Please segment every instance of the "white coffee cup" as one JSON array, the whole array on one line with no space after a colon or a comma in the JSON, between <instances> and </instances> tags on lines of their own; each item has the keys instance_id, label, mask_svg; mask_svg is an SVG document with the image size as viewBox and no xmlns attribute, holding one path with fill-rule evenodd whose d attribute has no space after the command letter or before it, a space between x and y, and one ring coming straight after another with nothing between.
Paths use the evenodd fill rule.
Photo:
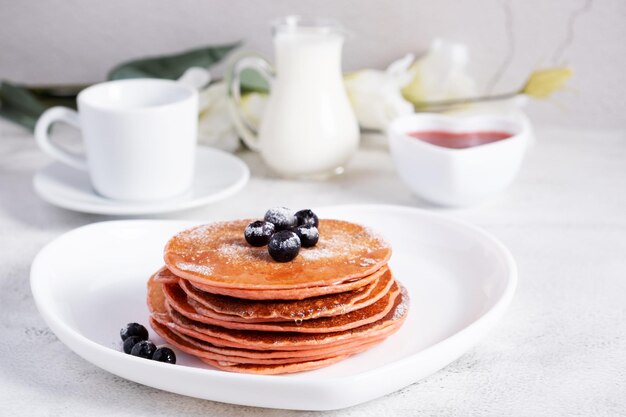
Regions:
<instances>
[{"instance_id":1,"label":"white coffee cup","mask_svg":"<svg viewBox=\"0 0 626 417\"><path fill-rule=\"evenodd\" d=\"M156 200L169 198L183 193L190 188L193 178L197 134L198 98L196 90L176 81L153 79L132 79L101 83L87 88L79 93L77 98L78 112L67 107L54 107L44 112L38 121L35 130L35 137L40 148L54 158L76 169L88 171L93 187L97 193L112 199L134 201ZM85 146L85 156L75 154L52 142L48 134L49 127L56 122L65 122L80 129Z\"/></svg>"}]
</instances>

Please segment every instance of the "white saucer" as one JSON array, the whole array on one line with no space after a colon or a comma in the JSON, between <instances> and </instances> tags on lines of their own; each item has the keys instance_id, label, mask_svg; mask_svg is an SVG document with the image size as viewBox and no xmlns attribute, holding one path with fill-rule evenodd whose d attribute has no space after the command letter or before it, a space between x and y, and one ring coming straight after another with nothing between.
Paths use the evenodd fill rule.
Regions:
<instances>
[{"instance_id":1,"label":"white saucer","mask_svg":"<svg viewBox=\"0 0 626 417\"><path fill-rule=\"evenodd\" d=\"M54 163L37 172L34 177L33 184L38 195L47 202L63 208L83 212L110 215L143 215L169 212L193 208L226 198L241 189L247 182L249 178L249 170L246 164L238 158L221 150L205 147L198 147L196 155L196 170L192 188L184 194L175 198L166 200L143 202L131 202L108 199L98 194L93 190L86 172L79 171L59 163Z\"/></svg>"}]
</instances>

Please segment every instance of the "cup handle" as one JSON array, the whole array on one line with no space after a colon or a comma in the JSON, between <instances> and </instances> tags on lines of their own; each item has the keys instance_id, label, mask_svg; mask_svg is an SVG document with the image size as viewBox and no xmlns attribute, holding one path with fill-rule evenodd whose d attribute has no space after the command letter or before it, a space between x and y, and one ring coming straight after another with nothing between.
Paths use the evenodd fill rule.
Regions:
<instances>
[{"instance_id":1,"label":"cup handle","mask_svg":"<svg viewBox=\"0 0 626 417\"><path fill-rule=\"evenodd\" d=\"M251 123L246 121L240 110L241 96L240 86L241 78L241 73L244 69L249 68L256 71L271 85L274 78L274 70L270 63L259 55L248 53L237 57L227 73L228 97L228 106L231 117L235 127L239 135L247 146L254 151L260 151L260 147L258 139L258 133Z\"/></svg>"},{"instance_id":2,"label":"cup handle","mask_svg":"<svg viewBox=\"0 0 626 417\"><path fill-rule=\"evenodd\" d=\"M80 155L75 154L63 148L51 141L48 133L50 126L57 122L63 122L80 129L79 115L76 111L65 107L52 107L44 112L37 121L34 132L37 144L44 152L61 162L76 169L87 171L87 162L85 157Z\"/></svg>"}]
</instances>

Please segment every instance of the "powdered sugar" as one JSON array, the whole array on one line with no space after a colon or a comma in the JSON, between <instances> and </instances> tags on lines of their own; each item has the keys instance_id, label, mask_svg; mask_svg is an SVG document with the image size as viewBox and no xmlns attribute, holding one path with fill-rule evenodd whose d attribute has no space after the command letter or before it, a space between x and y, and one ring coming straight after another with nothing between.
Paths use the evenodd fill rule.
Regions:
<instances>
[{"instance_id":1,"label":"powdered sugar","mask_svg":"<svg viewBox=\"0 0 626 417\"><path fill-rule=\"evenodd\" d=\"M371 253L372 249L367 244L368 239L364 236L363 239L356 239L352 236L347 234L336 234L330 237L320 236L320 240L316 247L303 250L299 254L306 260L312 261L317 260L335 258L350 253ZM347 261L351 264L355 264L365 268L371 266L379 262L372 258L367 257L365 258L357 258Z\"/></svg>"},{"instance_id":2,"label":"powdered sugar","mask_svg":"<svg viewBox=\"0 0 626 417\"><path fill-rule=\"evenodd\" d=\"M258 262L266 258L267 253L265 249L260 251L253 247L246 244L230 243L226 243L219 246L216 250L219 255L222 262L229 264L239 262Z\"/></svg>"},{"instance_id":3,"label":"powdered sugar","mask_svg":"<svg viewBox=\"0 0 626 417\"><path fill-rule=\"evenodd\" d=\"M250 246L246 246L239 244L222 244L218 249L218 253L223 256L229 259L240 258L244 257L250 253L251 248Z\"/></svg>"},{"instance_id":4,"label":"powdered sugar","mask_svg":"<svg viewBox=\"0 0 626 417\"><path fill-rule=\"evenodd\" d=\"M407 314L409 306L409 299L408 292L405 287L401 287L401 294L402 300L397 306L395 310L393 315L392 320L397 320L404 317Z\"/></svg>"},{"instance_id":5,"label":"powdered sugar","mask_svg":"<svg viewBox=\"0 0 626 417\"><path fill-rule=\"evenodd\" d=\"M264 219L267 221L277 225L291 224L295 225L295 216L294 211L286 207L273 207L266 212Z\"/></svg>"},{"instance_id":6,"label":"powdered sugar","mask_svg":"<svg viewBox=\"0 0 626 417\"><path fill-rule=\"evenodd\" d=\"M336 256L336 252L327 248L313 248L311 249L305 249L300 252L300 256L306 260L315 260L327 258L331 258Z\"/></svg>"},{"instance_id":7,"label":"powdered sugar","mask_svg":"<svg viewBox=\"0 0 626 417\"><path fill-rule=\"evenodd\" d=\"M301 247L301 243L300 239L294 232L289 232L289 236L283 239L270 240L270 245L274 247L274 245L282 250L294 250ZM286 235L288 233L280 232Z\"/></svg>"},{"instance_id":8,"label":"powdered sugar","mask_svg":"<svg viewBox=\"0 0 626 417\"><path fill-rule=\"evenodd\" d=\"M218 230L220 228L224 226L224 222L216 222L195 227L181 232L176 235L175 238L182 242L196 245L198 244L202 244L212 237L214 230Z\"/></svg>"},{"instance_id":9,"label":"powdered sugar","mask_svg":"<svg viewBox=\"0 0 626 417\"><path fill-rule=\"evenodd\" d=\"M319 234L317 229L314 225L309 227L303 227L299 228L298 232L308 239L312 239L313 238Z\"/></svg>"},{"instance_id":10,"label":"powdered sugar","mask_svg":"<svg viewBox=\"0 0 626 417\"><path fill-rule=\"evenodd\" d=\"M212 274L213 270L210 265L203 265L191 263L183 262L178 262L176 265L177 268L184 271L193 272L208 276Z\"/></svg>"},{"instance_id":11,"label":"powdered sugar","mask_svg":"<svg viewBox=\"0 0 626 417\"><path fill-rule=\"evenodd\" d=\"M368 226L360 225L363 229L363 232L368 235L370 239L374 239L378 241L380 246L385 246L387 247L391 245L387 242L387 241L384 236L377 231L374 230Z\"/></svg>"},{"instance_id":12,"label":"powdered sugar","mask_svg":"<svg viewBox=\"0 0 626 417\"><path fill-rule=\"evenodd\" d=\"M369 266L370 266L377 263L377 261L371 258L363 258L362 260L361 258L359 265L364 267Z\"/></svg>"}]
</instances>

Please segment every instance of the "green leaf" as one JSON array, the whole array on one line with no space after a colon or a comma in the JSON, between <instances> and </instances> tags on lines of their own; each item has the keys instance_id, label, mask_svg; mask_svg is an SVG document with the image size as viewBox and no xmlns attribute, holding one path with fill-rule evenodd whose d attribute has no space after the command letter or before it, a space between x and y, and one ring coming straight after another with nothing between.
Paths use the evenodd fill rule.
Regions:
<instances>
[{"instance_id":1,"label":"green leaf","mask_svg":"<svg viewBox=\"0 0 626 417\"><path fill-rule=\"evenodd\" d=\"M126 62L114 68L108 75L108 79L112 80L132 78L154 78L177 79L189 68L194 66L207 68L223 59L230 52L241 44L238 42L232 44L199 48L172 55L140 59Z\"/></svg>"},{"instance_id":2,"label":"green leaf","mask_svg":"<svg viewBox=\"0 0 626 417\"><path fill-rule=\"evenodd\" d=\"M253 92L265 93L269 92L269 86L266 80L255 70L250 68L246 68L241 72L240 79L240 86L242 94Z\"/></svg>"},{"instance_id":3,"label":"green leaf","mask_svg":"<svg viewBox=\"0 0 626 417\"><path fill-rule=\"evenodd\" d=\"M0 116L33 130L39 116L48 108L55 105L63 105L75 108L75 96L84 86L69 86L35 87L29 88L16 85L4 80L0 80ZM130 78L156 78L177 79L190 67L197 66L206 68L220 61L241 43L237 42L232 44L200 48L173 55L135 60L119 65L110 72L108 77L110 80Z\"/></svg>"},{"instance_id":4,"label":"green leaf","mask_svg":"<svg viewBox=\"0 0 626 417\"><path fill-rule=\"evenodd\" d=\"M33 130L37 120L41 114L47 107L33 94L25 88L12 84L4 80L0 81L0 116Z\"/></svg>"}]
</instances>

